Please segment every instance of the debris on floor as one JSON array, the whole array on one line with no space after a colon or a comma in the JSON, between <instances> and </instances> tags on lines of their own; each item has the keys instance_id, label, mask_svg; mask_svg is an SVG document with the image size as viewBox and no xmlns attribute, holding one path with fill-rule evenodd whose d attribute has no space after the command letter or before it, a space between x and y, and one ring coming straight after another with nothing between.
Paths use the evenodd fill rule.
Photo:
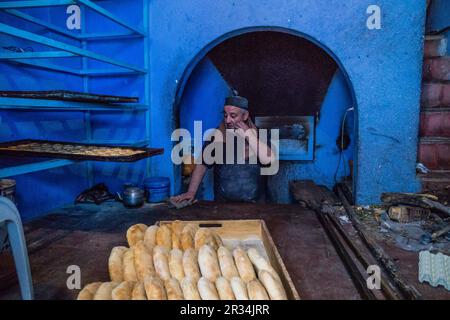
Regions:
<instances>
[{"instance_id":1,"label":"debris on floor","mask_svg":"<svg viewBox=\"0 0 450 320\"><path fill-rule=\"evenodd\" d=\"M429 251L421 251L419 255L419 282L427 282L434 287L441 285L450 291L450 256L447 256L441 253L433 254Z\"/></svg>"},{"instance_id":2,"label":"debris on floor","mask_svg":"<svg viewBox=\"0 0 450 320\"><path fill-rule=\"evenodd\" d=\"M116 198L110 192L105 184L101 183L100 183L86 190L85 190L79 195L77 197L75 201L75 203L94 203L98 205L102 203L107 200L108 200Z\"/></svg>"}]
</instances>

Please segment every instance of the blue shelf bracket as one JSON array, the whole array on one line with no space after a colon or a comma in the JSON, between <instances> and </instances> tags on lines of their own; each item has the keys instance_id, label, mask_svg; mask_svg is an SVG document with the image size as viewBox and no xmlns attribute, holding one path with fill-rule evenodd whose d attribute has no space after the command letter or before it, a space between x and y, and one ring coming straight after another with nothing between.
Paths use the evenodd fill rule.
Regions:
<instances>
[{"instance_id":1,"label":"blue shelf bracket","mask_svg":"<svg viewBox=\"0 0 450 320\"><path fill-rule=\"evenodd\" d=\"M148 105L136 104L110 104L112 105L105 104L93 103L79 102L55 100L36 99L20 98L14 98L0 97L0 109L7 109L14 110L23 109L28 110L33 109L56 110L64 110L83 111L92 110L115 111L138 110L144 111L148 109Z\"/></svg>"},{"instance_id":2,"label":"blue shelf bracket","mask_svg":"<svg viewBox=\"0 0 450 320\"><path fill-rule=\"evenodd\" d=\"M127 69L138 72L143 74L147 73L147 70L125 63L120 62L105 56L95 53L89 51L78 47L67 44L42 36L1 23L0 24L0 32L3 33L20 38L35 42L51 47L72 53L80 56L89 58L121 67Z\"/></svg>"},{"instance_id":3,"label":"blue shelf bracket","mask_svg":"<svg viewBox=\"0 0 450 320\"><path fill-rule=\"evenodd\" d=\"M12 10L10 9L29 8L38 7L57 6L77 4L81 4L129 30L134 34L145 37L147 36L146 32L138 28L133 27L115 15L90 0L36 0L32 1L12 1L0 2L0 9L6 9L4 11L32 22L39 24L55 31L72 37L72 35L68 35L68 33L62 29L44 22L31 16L16 10Z\"/></svg>"}]
</instances>

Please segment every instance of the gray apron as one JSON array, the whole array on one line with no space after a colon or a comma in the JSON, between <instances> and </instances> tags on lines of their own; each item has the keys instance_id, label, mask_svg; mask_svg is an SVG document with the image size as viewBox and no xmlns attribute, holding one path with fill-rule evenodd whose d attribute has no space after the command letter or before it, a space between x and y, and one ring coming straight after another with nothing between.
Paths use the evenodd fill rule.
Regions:
<instances>
[{"instance_id":1,"label":"gray apron","mask_svg":"<svg viewBox=\"0 0 450 320\"><path fill-rule=\"evenodd\" d=\"M261 167L257 164L216 164L214 167L214 185L215 201L230 201L260 203L265 201L265 191L264 181L260 173Z\"/></svg>"}]
</instances>

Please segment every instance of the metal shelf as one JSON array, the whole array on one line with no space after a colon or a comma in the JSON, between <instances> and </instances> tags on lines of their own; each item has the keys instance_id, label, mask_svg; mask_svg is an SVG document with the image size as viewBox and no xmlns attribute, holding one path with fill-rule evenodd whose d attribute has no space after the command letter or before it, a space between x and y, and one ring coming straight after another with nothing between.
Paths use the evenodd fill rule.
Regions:
<instances>
[{"instance_id":1,"label":"metal shelf","mask_svg":"<svg viewBox=\"0 0 450 320\"><path fill-rule=\"evenodd\" d=\"M136 110L140 110L144 111L148 110L148 105L140 104L107 104L93 103L79 102L55 100L36 99L18 98L12 98L0 97L0 109L17 110L59 110L82 111L113 111Z\"/></svg>"},{"instance_id":2,"label":"metal shelf","mask_svg":"<svg viewBox=\"0 0 450 320\"><path fill-rule=\"evenodd\" d=\"M119 39L134 37L147 37L147 33L140 29L132 26L100 6L89 0L35 0L33 1L10 1L0 2L0 10L6 13L17 17L21 19L44 27L49 30L81 42L90 40ZM146 74L148 71L146 69L120 61L111 58L82 48L51 39L47 37L14 27L6 24L0 23L0 33L2 33L41 44L53 48L59 49L61 51L30 52L18 53L6 53L0 55L0 59L41 68L82 76L87 75L93 76L100 75L131 74ZM118 32L89 34L83 33L79 34L70 32L59 27L16 9L24 8L71 5L72 4L81 4L91 9L121 26L129 30L126 32ZM31 59L74 57L74 56L85 57L113 65L120 68L116 69L95 70L93 71L87 70L78 70L64 67L44 61L32 61Z\"/></svg>"},{"instance_id":3,"label":"metal shelf","mask_svg":"<svg viewBox=\"0 0 450 320\"><path fill-rule=\"evenodd\" d=\"M70 165L77 163L85 162L83 161L77 161L62 159L53 159L49 160L39 160L8 167L2 168L0 170L0 179L14 176L36 172ZM150 141L146 140L130 143L125 143L122 141L115 140L111 141L97 140L90 140L82 143L104 144L117 145L127 145L135 147L144 147L148 145Z\"/></svg>"},{"instance_id":4,"label":"metal shelf","mask_svg":"<svg viewBox=\"0 0 450 320\"><path fill-rule=\"evenodd\" d=\"M52 49L38 52L0 53L0 61L7 61L14 64L25 65L85 77L83 92L89 92L87 81L88 77L115 75L115 76L128 75L143 76L145 81L144 87L145 95L144 104L101 104L41 99L8 98L0 97L0 109L13 110L32 110L81 111L85 112L86 129L87 143L128 145L122 141L100 141L92 138L92 132L90 121L91 111L144 111L146 119L145 139L149 138L149 87L150 79L148 71L149 65L148 14L149 0L142 0L143 30L132 26L107 10L90 0L35 0L31 1L6 1L0 2L0 11L27 22L43 27L52 32L80 42L80 46L75 46L5 24L0 22L0 32L9 35L44 45ZM123 31L87 33L71 32L63 28L16 9L55 6L64 6L73 4L81 4L125 28ZM86 44L90 41L131 39L129 38L142 38L144 49L143 67L132 65L92 51L86 50ZM69 165L80 162L86 162L89 179L91 179L92 170L90 161L75 161L63 159L39 160L30 159L30 163L19 163L15 165L0 169L0 178L35 172ZM82 67L78 69L58 65L47 59L81 57L83 62ZM103 68L87 68L87 59L92 59L112 65L111 67ZM128 143L132 146L149 146L149 140ZM147 160L147 173L149 169L149 164Z\"/></svg>"},{"instance_id":5,"label":"metal shelf","mask_svg":"<svg viewBox=\"0 0 450 320\"><path fill-rule=\"evenodd\" d=\"M32 1L10 1L0 2L0 9L13 9L28 8L39 7L60 6L76 4L82 4L87 7L93 10L107 18L137 34L142 36L146 36L146 33L138 28L133 27L118 17L106 10L100 6L89 0L34 0Z\"/></svg>"},{"instance_id":6,"label":"metal shelf","mask_svg":"<svg viewBox=\"0 0 450 320\"><path fill-rule=\"evenodd\" d=\"M126 32L120 32L98 33L78 33L70 32L60 27L37 18L30 15L19 10L11 9L4 9L3 12L4 12L40 26L44 27L49 30L58 34L80 41L84 40L88 40L92 41L95 40L118 39L143 37L147 36L140 33L136 33L132 31Z\"/></svg>"},{"instance_id":7,"label":"metal shelf","mask_svg":"<svg viewBox=\"0 0 450 320\"><path fill-rule=\"evenodd\" d=\"M71 53L78 56L89 58L123 68L138 72L144 74L148 72L145 69L131 65L127 63L121 62L103 55L92 52L88 50L71 45L42 36L34 33L10 26L4 23L0 23L0 32L16 37L39 43L43 45L58 49L62 52L66 52ZM36 55L41 54L38 52L28 52L28 56L32 58Z\"/></svg>"}]
</instances>

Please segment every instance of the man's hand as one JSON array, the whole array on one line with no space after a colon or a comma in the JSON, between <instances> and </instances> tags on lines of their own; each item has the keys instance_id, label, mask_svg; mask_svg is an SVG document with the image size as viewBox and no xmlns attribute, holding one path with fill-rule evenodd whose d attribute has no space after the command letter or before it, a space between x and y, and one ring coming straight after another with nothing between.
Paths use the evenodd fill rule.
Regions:
<instances>
[{"instance_id":1,"label":"man's hand","mask_svg":"<svg viewBox=\"0 0 450 320\"><path fill-rule=\"evenodd\" d=\"M191 201L194 200L195 196L195 193L190 191L187 192L182 194L175 196L171 198L174 202L178 203L185 200Z\"/></svg>"},{"instance_id":2,"label":"man's hand","mask_svg":"<svg viewBox=\"0 0 450 320\"><path fill-rule=\"evenodd\" d=\"M250 128L244 121L240 121L235 123L235 129L242 129L244 132Z\"/></svg>"}]
</instances>

